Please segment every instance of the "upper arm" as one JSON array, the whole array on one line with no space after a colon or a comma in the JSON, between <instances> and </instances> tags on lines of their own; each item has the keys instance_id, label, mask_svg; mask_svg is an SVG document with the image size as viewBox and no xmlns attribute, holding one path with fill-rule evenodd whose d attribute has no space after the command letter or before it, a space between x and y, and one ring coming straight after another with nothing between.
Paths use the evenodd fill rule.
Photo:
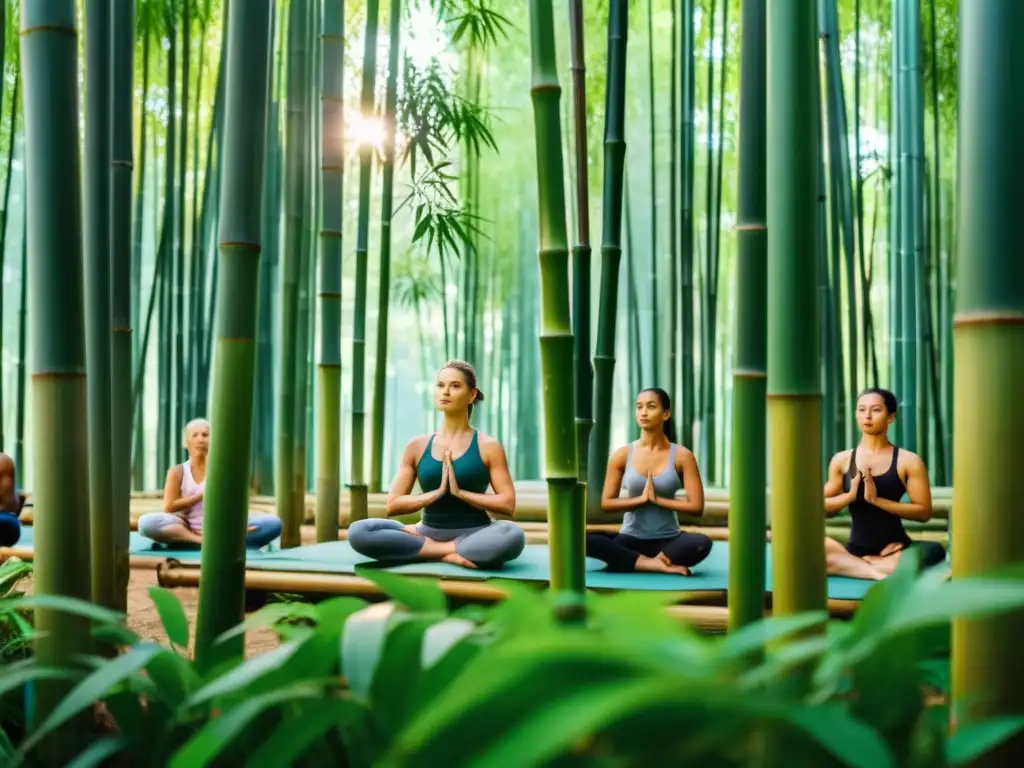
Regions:
<instances>
[{"instance_id":1,"label":"upper arm","mask_svg":"<svg viewBox=\"0 0 1024 768\"><path fill-rule=\"evenodd\" d=\"M702 513L704 507L704 492L702 480L696 458L690 450L681 447L677 452L676 469L682 480L688 501L696 505Z\"/></svg>"},{"instance_id":2,"label":"upper arm","mask_svg":"<svg viewBox=\"0 0 1024 768\"><path fill-rule=\"evenodd\" d=\"M602 499L613 499L618 497L621 491L621 484L625 469L628 446L623 446L616 450L609 459L606 471L602 494Z\"/></svg>"},{"instance_id":3,"label":"upper arm","mask_svg":"<svg viewBox=\"0 0 1024 768\"><path fill-rule=\"evenodd\" d=\"M514 504L515 500L515 490L508 466L506 454L502 445L497 439L492 438L485 441L482 445L484 456L489 472L490 483L496 495L509 496Z\"/></svg>"},{"instance_id":4,"label":"upper arm","mask_svg":"<svg viewBox=\"0 0 1024 768\"><path fill-rule=\"evenodd\" d=\"M843 489L843 457L848 453L844 451L834 455L830 461L827 479L824 488L824 497L831 497L839 494Z\"/></svg>"},{"instance_id":5,"label":"upper arm","mask_svg":"<svg viewBox=\"0 0 1024 768\"><path fill-rule=\"evenodd\" d=\"M389 489L388 501L407 494L411 492L417 477L416 466L418 459L423 447L423 438L414 438L407 443L399 462L399 467Z\"/></svg>"},{"instance_id":6,"label":"upper arm","mask_svg":"<svg viewBox=\"0 0 1024 768\"><path fill-rule=\"evenodd\" d=\"M926 520L931 518L932 503L930 485L926 466L920 457L913 453L906 452L902 453L906 458L906 480L905 484L907 493L912 504L918 504L924 506L928 512Z\"/></svg>"},{"instance_id":7,"label":"upper arm","mask_svg":"<svg viewBox=\"0 0 1024 768\"><path fill-rule=\"evenodd\" d=\"M169 469L166 476L164 494L164 502L166 507L181 497L181 487L182 473L180 465L176 465Z\"/></svg>"}]
</instances>

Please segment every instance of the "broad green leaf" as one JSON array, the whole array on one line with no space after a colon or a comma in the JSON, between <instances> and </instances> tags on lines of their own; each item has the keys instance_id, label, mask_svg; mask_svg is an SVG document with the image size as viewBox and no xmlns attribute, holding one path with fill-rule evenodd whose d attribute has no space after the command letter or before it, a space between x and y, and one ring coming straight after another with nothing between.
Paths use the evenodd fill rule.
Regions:
<instances>
[{"instance_id":1,"label":"broad green leaf","mask_svg":"<svg viewBox=\"0 0 1024 768\"><path fill-rule=\"evenodd\" d=\"M828 621L828 613L824 611L811 611L789 616L773 616L750 624L729 633L718 644L717 652L720 660L733 660L764 649L772 642L788 636L803 632Z\"/></svg>"},{"instance_id":2,"label":"broad green leaf","mask_svg":"<svg viewBox=\"0 0 1024 768\"><path fill-rule=\"evenodd\" d=\"M958 727L947 742L946 756L951 765L962 765L971 763L1017 734L1024 728L1024 717L1001 717Z\"/></svg>"},{"instance_id":3,"label":"broad green leaf","mask_svg":"<svg viewBox=\"0 0 1024 768\"><path fill-rule=\"evenodd\" d=\"M887 630L891 633L908 631L958 618L979 618L1007 612L1024 607L1024 580L996 579L981 577L945 581L940 574L928 574L918 582L898 614L891 619Z\"/></svg>"},{"instance_id":4,"label":"broad green leaf","mask_svg":"<svg viewBox=\"0 0 1024 768\"><path fill-rule=\"evenodd\" d=\"M371 605L349 616L345 623L340 642L341 650L341 669L350 690L359 698L365 700L369 698L377 665L380 661L390 624L395 619L402 621L406 615L397 611L396 603L386 602Z\"/></svg>"},{"instance_id":5,"label":"broad green leaf","mask_svg":"<svg viewBox=\"0 0 1024 768\"><path fill-rule=\"evenodd\" d=\"M356 575L373 582L395 601L401 603L411 611L420 612L447 613L447 599L436 579L416 579L372 567L360 567L356 566Z\"/></svg>"},{"instance_id":6,"label":"broad green leaf","mask_svg":"<svg viewBox=\"0 0 1024 768\"><path fill-rule=\"evenodd\" d=\"M39 680L73 680L81 678L81 673L74 670L43 666L34 658L30 658L11 663L7 663L2 666L3 673L0 677L0 698L32 681Z\"/></svg>"},{"instance_id":7,"label":"broad green leaf","mask_svg":"<svg viewBox=\"0 0 1024 768\"><path fill-rule=\"evenodd\" d=\"M115 686L127 678L136 674L146 666L154 656L162 653L167 654L172 652L159 645L147 642L134 646L124 654L111 660L91 673L63 698L46 720L19 748L19 755L28 754L43 738L75 716L101 699Z\"/></svg>"},{"instance_id":8,"label":"broad green leaf","mask_svg":"<svg viewBox=\"0 0 1024 768\"><path fill-rule=\"evenodd\" d=\"M117 646L130 646L136 644L140 639L136 633L121 624L105 624L94 626L91 631L91 636L99 642Z\"/></svg>"},{"instance_id":9,"label":"broad green leaf","mask_svg":"<svg viewBox=\"0 0 1024 768\"><path fill-rule=\"evenodd\" d=\"M35 594L10 600L0 601L0 615L9 610L15 610L24 608L39 609L47 609L72 614L104 623L116 624L124 622L125 614L107 609L84 600L55 594Z\"/></svg>"},{"instance_id":10,"label":"broad green leaf","mask_svg":"<svg viewBox=\"0 0 1024 768\"><path fill-rule=\"evenodd\" d=\"M250 685L261 677L275 670L286 662L300 647L299 642L288 642L262 654L249 659L214 678L194 693L182 706L188 708L192 708L209 701L215 697L228 695L236 693Z\"/></svg>"},{"instance_id":11,"label":"broad green leaf","mask_svg":"<svg viewBox=\"0 0 1024 768\"><path fill-rule=\"evenodd\" d=\"M330 699L301 707L295 715L288 718L288 727L278 727L270 735L247 760L245 768L278 768L295 765L299 758L303 757L317 739L323 738L327 732L340 726L343 720L361 716L366 712L356 701L341 699Z\"/></svg>"},{"instance_id":12,"label":"broad green leaf","mask_svg":"<svg viewBox=\"0 0 1024 768\"><path fill-rule=\"evenodd\" d=\"M129 742L125 736L118 735L105 737L93 743L64 768L93 768L101 765L109 758L125 749Z\"/></svg>"},{"instance_id":13,"label":"broad green leaf","mask_svg":"<svg viewBox=\"0 0 1024 768\"><path fill-rule=\"evenodd\" d=\"M154 586L149 588L149 595L155 606L169 641L180 648L187 648L189 644L190 629L186 614L177 597L164 587Z\"/></svg>"},{"instance_id":14,"label":"broad green leaf","mask_svg":"<svg viewBox=\"0 0 1024 768\"><path fill-rule=\"evenodd\" d=\"M423 669L431 667L449 651L455 644L474 631L477 627L476 623L466 619L450 618L435 623L426 629L422 639L420 664Z\"/></svg>"},{"instance_id":15,"label":"broad green leaf","mask_svg":"<svg viewBox=\"0 0 1024 768\"><path fill-rule=\"evenodd\" d=\"M172 755L167 768L200 768L211 763L253 719L269 708L298 699L320 699L323 695L323 687L308 681L297 685L273 691L247 699L221 715L208 720L204 726Z\"/></svg>"},{"instance_id":16,"label":"broad green leaf","mask_svg":"<svg viewBox=\"0 0 1024 768\"><path fill-rule=\"evenodd\" d=\"M277 629L276 625L282 621L299 618L316 619L316 607L306 603L289 602L285 603L271 603L246 616L244 621L224 632L215 641L216 645L246 632L269 627Z\"/></svg>"}]
</instances>

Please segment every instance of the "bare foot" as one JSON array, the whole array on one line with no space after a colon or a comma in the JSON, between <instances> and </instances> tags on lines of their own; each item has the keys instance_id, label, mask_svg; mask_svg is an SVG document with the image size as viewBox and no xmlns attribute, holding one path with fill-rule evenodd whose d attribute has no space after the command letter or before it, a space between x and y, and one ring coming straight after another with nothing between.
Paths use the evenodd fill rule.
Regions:
<instances>
[{"instance_id":1,"label":"bare foot","mask_svg":"<svg viewBox=\"0 0 1024 768\"><path fill-rule=\"evenodd\" d=\"M687 567L680 565L675 565L662 559L660 555L655 557L648 557L639 555L635 567L636 571L652 572L673 573L680 575L687 576L691 575L690 571Z\"/></svg>"},{"instance_id":2,"label":"bare foot","mask_svg":"<svg viewBox=\"0 0 1024 768\"><path fill-rule=\"evenodd\" d=\"M441 561L469 568L476 569L477 565L456 552L452 552L441 558Z\"/></svg>"}]
</instances>

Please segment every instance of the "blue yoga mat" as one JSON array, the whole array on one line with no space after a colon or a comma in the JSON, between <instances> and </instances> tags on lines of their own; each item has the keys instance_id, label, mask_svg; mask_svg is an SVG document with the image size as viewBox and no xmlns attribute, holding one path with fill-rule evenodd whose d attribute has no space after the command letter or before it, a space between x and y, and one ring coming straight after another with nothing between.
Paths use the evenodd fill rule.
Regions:
<instances>
[{"instance_id":1,"label":"blue yoga mat","mask_svg":"<svg viewBox=\"0 0 1024 768\"><path fill-rule=\"evenodd\" d=\"M129 554L133 556L151 557L164 559L171 558L184 562L199 562L201 558L201 553L199 549L182 548L170 548L159 544L135 531L130 531ZM34 549L34 530L32 526L23 526L19 540L14 546L20 548ZM252 560L267 556L272 553L250 549L247 553L247 559ZM272 548L277 548L279 539L268 545Z\"/></svg>"}]
</instances>

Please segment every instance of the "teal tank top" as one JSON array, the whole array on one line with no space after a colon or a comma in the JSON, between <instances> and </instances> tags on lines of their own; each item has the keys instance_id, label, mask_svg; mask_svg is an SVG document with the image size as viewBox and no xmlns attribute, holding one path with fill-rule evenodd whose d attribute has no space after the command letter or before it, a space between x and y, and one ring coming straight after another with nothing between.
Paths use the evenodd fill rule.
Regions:
<instances>
[{"instance_id":1,"label":"teal tank top","mask_svg":"<svg viewBox=\"0 0 1024 768\"><path fill-rule=\"evenodd\" d=\"M674 538L680 534L680 525L676 512L650 503L646 503L636 509L625 512L620 532L641 540ZM670 447L668 463L665 469L652 477L657 497L671 498L683 486L676 469L676 460L677 444L671 443ZM632 461L634 443L628 450L627 464L622 483L629 498L642 495L647 482L647 476L637 472Z\"/></svg>"},{"instance_id":2,"label":"teal tank top","mask_svg":"<svg viewBox=\"0 0 1024 768\"><path fill-rule=\"evenodd\" d=\"M487 513L453 496L449 492L423 510L422 523L427 526L442 529L454 529L487 526L491 521ZM459 488L474 493L485 493L490 483L489 472L482 459L478 443L478 433L475 429L470 444L465 453L451 462ZM429 493L440 487L443 474L443 462L434 458L431 452L434 439L432 435L417 465L417 475L422 490Z\"/></svg>"}]
</instances>

